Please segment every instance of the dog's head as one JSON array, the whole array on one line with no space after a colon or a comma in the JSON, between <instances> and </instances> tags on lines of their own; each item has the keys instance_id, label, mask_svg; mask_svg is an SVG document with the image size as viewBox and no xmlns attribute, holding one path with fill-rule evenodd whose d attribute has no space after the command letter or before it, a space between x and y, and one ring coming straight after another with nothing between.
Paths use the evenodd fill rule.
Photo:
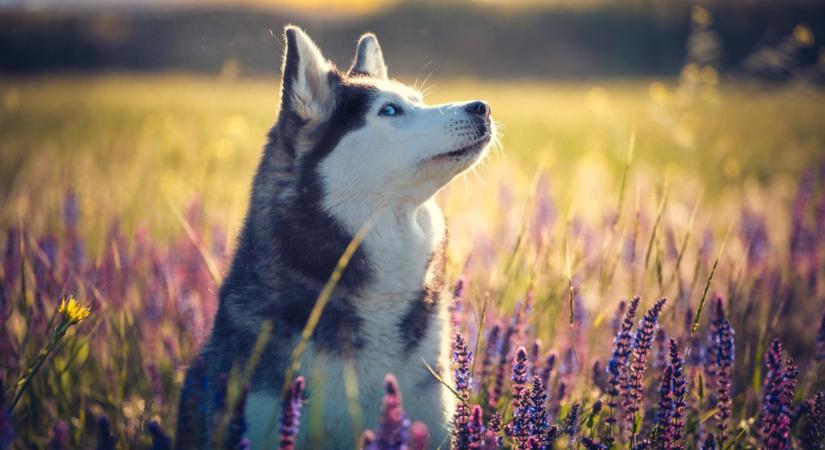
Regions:
<instances>
[{"instance_id":1,"label":"dog's head","mask_svg":"<svg viewBox=\"0 0 825 450\"><path fill-rule=\"evenodd\" d=\"M344 202L350 199L378 196L385 200L424 202L458 174L470 168L484 156L490 143L495 137L495 128L490 115L490 107L480 100L432 105L426 104L420 92L389 78L381 49L375 36L368 33L359 39L353 64L347 72L338 71L322 54L309 37L297 27L288 26L285 30L286 46L282 71L281 110L276 128L298 178L323 186L324 202Z\"/></svg>"}]
</instances>

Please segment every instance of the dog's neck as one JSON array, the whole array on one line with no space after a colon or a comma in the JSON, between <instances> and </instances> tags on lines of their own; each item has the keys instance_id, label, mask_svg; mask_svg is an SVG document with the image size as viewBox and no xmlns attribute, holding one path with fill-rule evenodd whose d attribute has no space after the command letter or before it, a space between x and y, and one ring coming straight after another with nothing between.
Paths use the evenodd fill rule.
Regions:
<instances>
[{"instance_id":1,"label":"dog's neck","mask_svg":"<svg viewBox=\"0 0 825 450\"><path fill-rule=\"evenodd\" d=\"M418 294L431 275L427 270L434 253L440 248L447 234L443 216L434 199L430 198L423 202L417 202L407 198L394 198L385 194L368 194L357 198L349 197L346 201L330 197L325 203L324 208L347 228L353 236L368 223L370 227L362 244L368 256L373 277L364 293L366 297L385 297L395 298Z\"/></svg>"}]
</instances>

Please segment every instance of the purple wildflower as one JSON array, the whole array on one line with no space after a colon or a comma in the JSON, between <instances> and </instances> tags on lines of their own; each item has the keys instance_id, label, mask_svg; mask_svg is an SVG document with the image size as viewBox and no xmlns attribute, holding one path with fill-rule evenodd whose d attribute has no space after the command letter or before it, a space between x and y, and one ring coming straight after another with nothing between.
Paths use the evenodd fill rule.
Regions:
<instances>
[{"instance_id":1,"label":"purple wildflower","mask_svg":"<svg viewBox=\"0 0 825 450\"><path fill-rule=\"evenodd\" d=\"M577 441L578 425L578 418L580 410L580 404L575 402L572 406L564 420L563 433L567 435L569 440L569 448L573 450Z\"/></svg>"},{"instance_id":2,"label":"purple wildflower","mask_svg":"<svg viewBox=\"0 0 825 450\"><path fill-rule=\"evenodd\" d=\"M588 437L583 437L581 441L582 446L587 450L608 450L608 446L596 440L592 439Z\"/></svg>"},{"instance_id":3,"label":"purple wildflower","mask_svg":"<svg viewBox=\"0 0 825 450\"><path fill-rule=\"evenodd\" d=\"M528 373L531 375L536 372L539 365L539 360L541 351L542 343L540 339L535 339L531 346L529 357L529 362Z\"/></svg>"},{"instance_id":4,"label":"purple wildflower","mask_svg":"<svg viewBox=\"0 0 825 450\"><path fill-rule=\"evenodd\" d=\"M763 387L762 416L762 439L766 448L782 450L789 448L789 439L791 420L791 409L792 393L795 386L797 373L795 368L789 361L787 369L783 370L782 357L782 344L778 339L774 339L765 355L767 370Z\"/></svg>"},{"instance_id":5,"label":"purple wildflower","mask_svg":"<svg viewBox=\"0 0 825 450\"><path fill-rule=\"evenodd\" d=\"M731 394L732 376L732 369L735 356L734 332L730 322L722 317L718 321L716 328L716 347L717 351L716 356L716 404L717 412L716 416L719 433L719 440L724 443L727 439L727 433L728 423L731 416L732 402Z\"/></svg>"},{"instance_id":6,"label":"purple wildflower","mask_svg":"<svg viewBox=\"0 0 825 450\"><path fill-rule=\"evenodd\" d=\"M527 444L527 440L530 436L530 418L531 420L529 399L526 385L527 381L527 353L524 347L520 347L516 350L516 354L513 363L512 388L512 400L513 420L507 427L505 431L508 435L514 439L519 449L525 448Z\"/></svg>"},{"instance_id":7,"label":"purple wildflower","mask_svg":"<svg viewBox=\"0 0 825 450\"><path fill-rule=\"evenodd\" d=\"M295 447L295 440L299 430L300 424L300 417L302 405L302 396L305 385L305 381L302 376L298 376L291 385L282 402L282 408L280 426L280 435L279 450L293 450Z\"/></svg>"},{"instance_id":8,"label":"purple wildflower","mask_svg":"<svg viewBox=\"0 0 825 450\"><path fill-rule=\"evenodd\" d=\"M543 386L548 386L549 380L555 364L556 358L556 353L552 350L545 359L545 363L541 371L540 375L542 382Z\"/></svg>"},{"instance_id":9,"label":"purple wildflower","mask_svg":"<svg viewBox=\"0 0 825 450\"><path fill-rule=\"evenodd\" d=\"M684 412L686 404L687 385L684 373L685 362L679 353L678 346L678 342L671 337L669 354L670 358L670 362L668 367L672 369L671 389L672 399L672 411L670 415L671 420L670 424L669 433L671 441L670 448L676 449L683 448L682 442L684 438Z\"/></svg>"},{"instance_id":10,"label":"purple wildflower","mask_svg":"<svg viewBox=\"0 0 825 450\"><path fill-rule=\"evenodd\" d=\"M666 334L663 328L659 328L656 333L655 338L655 343L656 345L653 359L651 367L656 370L662 370L667 364L667 357L668 353L667 344L667 339Z\"/></svg>"},{"instance_id":11,"label":"purple wildflower","mask_svg":"<svg viewBox=\"0 0 825 450\"><path fill-rule=\"evenodd\" d=\"M407 447L407 438L410 422L403 409L401 395L396 378L391 374L387 374L384 381L385 393L383 401L376 442L377 446L382 450L405 450Z\"/></svg>"},{"instance_id":12,"label":"purple wildflower","mask_svg":"<svg viewBox=\"0 0 825 450\"><path fill-rule=\"evenodd\" d=\"M662 298L647 312L640 322L633 339L633 358L629 370L624 397L625 421L634 436L637 430L636 414L640 409L643 392L642 385L647 364L647 356L652 346L652 342L660 313L667 299Z\"/></svg>"},{"instance_id":13,"label":"purple wildflower","mask_svg":"<svg viewBox=\"0 0 825 450\"><path fill-rule=\"evenodd\" d=\"M820 391L811 398L805 401L802 406L802 411L805 415L805 422L802 427L801 434L803 448L813 450L821 450L825 449L825 391Z\"/></svg>"},{"instance_id":14,"label":"purple wildflower","mask_svg":"<svg viewBox=\"0 0 825 450\"><path fill-rule=\"evenodd\" d=\"M659 399L658 410L655 419L655 440L658 448L667 449L671 447L672 441L672 436L670 430L674 407L673 406L674 401L672 392L673 384L673 367L669 365L665 369L661 381L659 391Z\"/></svg>"},{"instance_id":15,"label":"purple wildflower","mask_svg":"<svg viewBox=\"0 0 825 450\"><path fill-rule=\"evenodd\" d=\"M488 422L485 433L485 450L494 450L499 449L502 445L503 438L499 434L501 427L501 414L497 411L495 411Z\"/></svg>"},{"instance_id":16,"label":"purple wildflower","mask_svg":"<svg viewBox=\"0 0 825 450\"><path fill-rule=\"evenodd\" d=\"M468 448L470 436L469 424L470 420L470 412L469 399L472 382L470 363L472 359L472 353L468 349L465 341L461 334L457 332L453 344L453 351L452 360L454 368L454 374L456 390L460 397L459 403L456 407L453 419L453 447L457 449L463 449Z\"/></svg>"},{"instance_id":17,"label":"purple wildflower","mask_svg":"<svg viewBox=\"0 0 825 450\"><path fill-rule=\"evenodd\" d=\"M767 255L768 247L767 228L764 217L758 215L749 209L744 209L742 212L739 232L743 244L747 251L747 257L748 265L753 267L762 262Z\"/></svg>"},{"instance_id":18,"label":"purple wildflower","mask_svg":"<svg viewBox=\"0 0 825 450\"><path fill-rule=\"evenodd\" d=\"M622 395L626 385L629 358L631 354L631 332L636 311L640 301L640 297L635 297L628 307L620 328L613 341L614 345L612 356L608 362L607 367L607 371L609 375L608 382L608 398L607 402L608 410L608 415L605 420L608 427L608 437L604 438L608 444L612 444L613 427L617 420L614 415L614 413L620 405L618 399Z\"/></svg>"},{"instance_id":19,"label":"purple wildflower","mask_svg":"<svg viewBox=\"0 0 825 450\"><path fill-rule=\"evenodd\" d=\"M483 415L482 408L478 405L473 405L468 426L468 442L467 449L475 450L484 448L485 427L483 421ZM456 450L460 450L464 447L457 447Z\"/></svg>"},{"instance_id":20,"label":"purple wildflower","mask_svg":"<svg viewBox=\"0 0 825 450\"><path fill-rule=\"evenodd\" d=\"M494 410L503 391L505 373L507 366L509 353L513 338L517 334L520 321L519 317L520 315L518 306L517 310L502 339L499 349L499 360L496 369L496 376L493 383L488 392L488 406L490 410Z\"/></svg>"},{"instance_id":21,"label":"purple wildflower","mask_svg":"<svg viewBox=\"0 0 825 450\"><path fill-rule=\"evenodd\" d=\"M579 370L579 358L577 352L573 347L569 347L565 352L558 370L559 375L563 377L564 380L568 382L572 380Z\"/></svg>"},{"instance_id":22,"label":"purple wildflower","mask_svg":"<svg viewBox=\"0 0 825 450\"><path fill-rule=\"evenodd\" d=\"M470 368L470 364L473 356L471 351L468 348L466 342L460 333L456 332L453 346L454 348L452 358L453 361L456 389L466 400L469 396L469 391L472 385L472 376Z\"/></svg>"},{"instance_id":23,"label":"purple wildflower","mask_svg":"<svg viewBox=\"0 0 825 450\"><path fill-rule=\"evenodd\" d=\"M591 376L593 384L596 387L602 392L606 392L609 390L609 386L607 378L607 372L603 369L600 361L596 360L593 364L591 370Z\"/></svg>"},{"instance_id":24,"label":"purple wildflower","mask_svg":"<svg viewBox=\"0 0 825 450\"><path fill-rule=\"evenodd\" d=\"M705 438L702 442L701 450L715 450L717 449L717 445L716 440L713 434L709 433L705 436Z\"/></svg>"},{"instance_id":25,"label":"purple wildflower","mask_svg":"<svg viewBox=\"0 0 825 450\"><path fill-rule=\"evenodd\" d=\"M549 422L548 412L546 408L546 403L547 397L545 389L539 376L534 376L532 380L529 398L529 425L532 435L541 436L542 448L547 448L548 444L545 440L542 434L547 427Z\"/></svg>"}]
</instances>

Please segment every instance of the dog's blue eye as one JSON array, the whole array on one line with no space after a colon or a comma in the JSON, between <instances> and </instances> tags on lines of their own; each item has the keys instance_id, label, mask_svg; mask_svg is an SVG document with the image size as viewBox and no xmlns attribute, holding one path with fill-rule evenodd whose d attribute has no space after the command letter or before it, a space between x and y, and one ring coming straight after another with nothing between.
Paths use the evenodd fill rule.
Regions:
<instances>
[{"instance_id":1,"label":"dog's blue eye","mask_svg":"<svg viewBox=\"0 0 825 450\"><path fill-rule=\"evenodd\" d=\"M383 105L377 114L384 116L397 116L403 114L403 110L398 106L392 103L388 103Z\"/></svg>"}]
</instances>

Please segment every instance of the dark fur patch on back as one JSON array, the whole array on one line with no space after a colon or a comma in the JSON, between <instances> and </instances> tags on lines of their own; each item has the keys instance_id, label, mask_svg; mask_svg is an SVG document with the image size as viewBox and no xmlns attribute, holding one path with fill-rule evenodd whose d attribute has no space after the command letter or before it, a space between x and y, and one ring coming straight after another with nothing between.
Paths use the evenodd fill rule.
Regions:
<instances>
[{"instance_id":1,"label":"dark fur patch on back","mask_svg":"<svg viewBox=\"0 0 825 450\"><path fill-rule=\"evenodd\" d=\"M295 174L297 195L291 203L281 208L275 208L272 222L277 224L275 238L282 255L290 266L314 280L325 282L333 271L340 257L353 238L337 221L321 208L324 187L318 171L319 164L337 145L346 134L365 125L365 115L373 100L373 91L370 87L349 85L343 82L339 87L335 108L327 121L312 133L316 144L305 155L299 156L299 172ZM370 271L365 251L359 248L342 274L339 285L355 290L365 285L369 281Z\"/></svg>"},{"instance_id":2,"label":"dark fur patch on back","mask_svg":"<svg viewBox=\"0 0 825 450\"><path fill-rule=\"evenodd\" d=\"M440 246L433 254L427 264L427 270L432 273L432 278L418 294L416 301L411 304L410 308L398 324L398 329L405 352L408 352L415 349L424 337L432 321L431 318L438 306L444 286L444 273L446 262L446 250L448 239L446 235Z\"/></svg>"}]
</instances>

